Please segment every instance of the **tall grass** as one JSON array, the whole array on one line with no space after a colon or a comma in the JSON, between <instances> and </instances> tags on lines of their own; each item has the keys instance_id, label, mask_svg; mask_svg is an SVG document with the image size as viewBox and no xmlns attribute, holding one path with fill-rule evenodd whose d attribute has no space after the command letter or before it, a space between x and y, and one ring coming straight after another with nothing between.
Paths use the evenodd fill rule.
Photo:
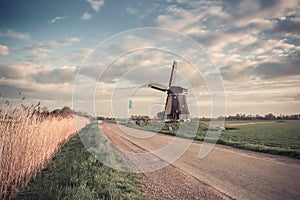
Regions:
<instances>
[{"instance_id":1,"label":"tall grass","mask_svg":"<svg viewBox=\"0 0 300 200\"><path fill-rule=\"evenodd\" d=\"M23 189L27 184L51 159L58 150L60 146L66 142L71 137L76 134L76 127L75 127L72 115L65 116L57 114L53 115L42 113L38 105L29 107L23 105L13 108L7 100L1 107L0 114L0 199L10 199Z\"/></svg>"}]
</instances>

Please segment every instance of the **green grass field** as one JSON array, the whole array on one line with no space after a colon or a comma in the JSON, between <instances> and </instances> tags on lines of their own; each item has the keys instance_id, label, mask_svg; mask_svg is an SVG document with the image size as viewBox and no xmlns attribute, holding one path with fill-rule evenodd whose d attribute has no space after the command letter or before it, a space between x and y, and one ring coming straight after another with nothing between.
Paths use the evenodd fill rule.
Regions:
<instances>
[{"instance_id":1,"label":"green grass field","mask_svg":"<svg viewBox=\"0 0 300 200\"><path fill-rule=\"evenodd\" d=\"M255 151L287 156L300 159L300 121L294 121L231 121L225 122L226 131L222 131L217 143L244 149ZM208 122L194 122L175 124L165 124L162 122L151 122L143 126L140 126L133 123L127 123L126 125L131 127L148 130L170 135L175 135L181 137L189 138L201 141L205 138L208 128ZM216 128L212 127L211 130L216 132ZM196 130L196 135L192 135L194 130ZM169 125L172 127L170 131ZM194 129L197 125L198 129ZM178 131L181 126L180 131Z\"/></svg>"},{"instance_id":2,"label":"green grass field","mask_svg":"<svg viewBox=\"0 0 300 200\"><path fill-rule=\"evenodd\" d=\"M83 145L78 135L73 138L65 145L62 148L49 165L39 173L35 179L31 181L24 191L17 196L16 199L93 199L146 199L141 190L140 184L134 174L126 173L117 171L102 164L89 153ZM80 133L87 142L87 140L94 141L94 147L98 147L97 156L102 156L103 159L109 159L110 162L116 162L115 165L122 161L122 157L117 152L113 151L106 137L100 131L97 124L91 124L84 128ZM96 136L98 140L94 140Z\"/></svg>"}]
</instances>

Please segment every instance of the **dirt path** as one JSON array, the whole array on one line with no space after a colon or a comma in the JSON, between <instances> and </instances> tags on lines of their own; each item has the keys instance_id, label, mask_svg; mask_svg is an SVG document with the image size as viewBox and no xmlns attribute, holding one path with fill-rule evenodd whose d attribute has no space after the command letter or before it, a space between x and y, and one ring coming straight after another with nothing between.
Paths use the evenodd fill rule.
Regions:
<instances>
[{"instance_id":1,"label":"dirt path","mask_svg":"<svg viewBox=\"0 0 300 200\"><path fill-rule=\"evenodd\" d=\"M142 181L142 187L145 192L151 199L155 199L159 200L164 199L211 199L215 200L222 199L230 199L223 194L193 177L187 174L181 170L171 165L165 167L156 171L146 173L142 173L138 174ZM121 148L127 151L138 153L145 153L146 151L142 148L134 144L128 140L118 134L120 130L116 127L105 124L100 126L102 130L110 140L114 143L115 147ZM155 157L157 156L153 156L147 159L152 159L152 162L165 162Z\"/></svg>"},{"instance_id":2,"label":"dirt path","mask_svg":"<svg viewBox=\"0 0 300 200\"><path fill-rule=\"evenodd\" d=\"M300 199L300 160L293 159L242 150L224 146L216 145L214 149L206 158L202 159L198 158L199 153L202 143L194 141L181 157L171 165L160 170L144 174L144 187L146 192L154 199L175 199L198 198L207 199L226 198L225 194L235 199ZM129 148L135 148L135 151L153 151L162 147L174 139L174 137L158 134L154 135L151 132L138 130L113 124L105 124L101 128L114 143L122 143Z\"/></svg>"}]
</instances>

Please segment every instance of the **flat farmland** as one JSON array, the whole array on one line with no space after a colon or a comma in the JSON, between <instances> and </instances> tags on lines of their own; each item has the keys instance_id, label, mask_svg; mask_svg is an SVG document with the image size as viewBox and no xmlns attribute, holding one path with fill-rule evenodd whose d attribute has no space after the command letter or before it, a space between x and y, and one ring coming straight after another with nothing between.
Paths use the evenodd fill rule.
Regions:
<instances>
[{"instance_id":1,"label":"flat farmland","mask_svg":"<svg viewBox=\"0 0 300 200\"><path fill-rule=\"evenodd\" d=\"M251 120L249 121L226 121L224 125L225 130L221 131L217 143L243 149L280 155L283 155L300 159L300 121L295 120L277 121ZM132 123L128 123L125 125L135 128L157 132L169 135L171 135L203 141L206 136L208 130L213 131L218 131L220 123L216 121L214 121L212 126L209 126L209 121L194 121L190 122L171 124L165 124L162 122L149 122L142 126ZM212 138L206 138L206 141L216 141Z\"/></svg>"},{"instance_id":2,"label":"flat farmland","mask_svg":"<svg viewBox=\"0 0 300 200\"><path fill-rule=\"evenodd\" d=\"M224 194L231 199L268 199L272 200L277 199L299 199L300 195L299 190L300 160L286 157L244 150L222 145L215 145L213 150L204 158L199 158L199 151L203 146L203 142L193 141L189 147L175 162L171 163L172 167L183 172L199 181ZM175 152L167 148L162 149L175 140L174 137L162 134L154 134L148 131L139 130L111 123L103 124L106 128L101 128L106 135L114 135L111 141L119 146L119 141L124 140L130 143L134 148L138 147L147 151L159 158L163 161L168 160L168 156ZM179 173L173 175L173 179L159 187L164 191L164 188L175 188L183 194L186 185L195 185L186 181L176 187L171 184L180 182L176 180ZM160 173L155 183L156 186L162 183L167 179L166 175L169 170L164 173ZM143 156L144 161L136 162L146 169L150 165L145 164L145 160L157 164L156 160L146 159L144 154ZM177 138L178 150L182 144L186 144L187 140L182 138ZM198 193L191 199L217 199L207 197L201 198ZM189 199L179 195L175 199ZM173 199L175 198L156 198L159 199ZM191 189L190 192L196 191Z\"/></svg>"}]
</instances>

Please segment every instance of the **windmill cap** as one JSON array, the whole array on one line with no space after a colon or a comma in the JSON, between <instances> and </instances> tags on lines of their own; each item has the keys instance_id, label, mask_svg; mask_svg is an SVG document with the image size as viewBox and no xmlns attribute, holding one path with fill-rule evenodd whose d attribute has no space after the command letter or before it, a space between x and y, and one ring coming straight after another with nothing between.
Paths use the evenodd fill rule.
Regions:
<instances>
[{"instance_id":1,"label":"windmill cap","mask_svg":"<svg viewBox=\"0 0 300 200\"><path fill-rule=\"evenodd\" d=\"M174 94L183 93L187 93L187 89L183 88L179 86L171 86L168 91L168 94L176 93Z\"/></svg>"}]
</instances>

